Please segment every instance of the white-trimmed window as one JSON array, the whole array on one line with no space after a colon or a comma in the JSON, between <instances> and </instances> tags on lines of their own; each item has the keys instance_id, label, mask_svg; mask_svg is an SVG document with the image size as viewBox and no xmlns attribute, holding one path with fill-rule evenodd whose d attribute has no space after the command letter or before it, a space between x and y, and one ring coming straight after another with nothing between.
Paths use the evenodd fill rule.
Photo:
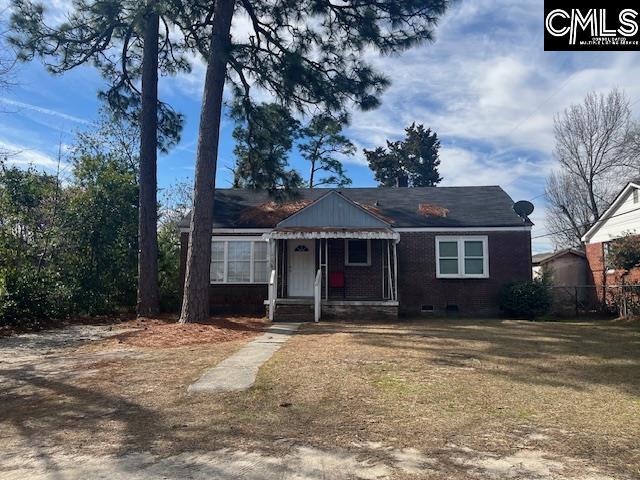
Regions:
<instances>
[{"instance_id":1,"label":"white-trimmed window","mask_svg":"<svg viewBox=\"0 0 640 480\"><path fill-rule=\"evenodd\" d=\"M212 239L212 252L210 278L210 283L233 283L237 284L258 283L267 283L268 259L268 247L265 241L248 238L236 238L232 239Z\"/></svg>"},{"instance_id":2,"label":"white-trimmed window","mask_svg":"<svg viewBox=\"0 0 640 480\"><path fill-rule=\"evenodd\" d=\"M371 266L371 242L367 239L345 239L345 265L350 266Z\"/></svg>"},{"instance_id":3,"label":"white-trimmed window","mask_svg":"<svg viewBox=\"0 0 640 480\"><path fill-rule=\"evenodd\" d=\"M488 246L488 241L486 236L438 236L436 239L436 274L437 278L489 278Z\"/></svg>"}]
</instances>

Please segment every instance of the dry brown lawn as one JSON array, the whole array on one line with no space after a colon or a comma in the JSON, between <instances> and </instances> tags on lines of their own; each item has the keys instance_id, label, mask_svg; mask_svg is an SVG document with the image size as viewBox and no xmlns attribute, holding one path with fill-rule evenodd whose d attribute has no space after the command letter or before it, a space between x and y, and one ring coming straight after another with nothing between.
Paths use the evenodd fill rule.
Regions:
<instances>
[{"instance_id":1,"label":"dry brown lawn","mask_svg":"<svg viewBox=\"0 0 640 480\"><path fill-rule=\"evenodd\" d=\"M210 332L211 342L182 342L180 328L172 327L177 347L142 339L156 330L147 328L63 351L68 361L58 371L43 373L26 364L0 370L1 423L0 442L8 452L29 448L47 452L120 455L140 450L161 457L193 451L210 451L229 448L283 455L295 444L324 449L367 449L383 460L391 448L419 452L433 469L421 473L428 478L477 478L484 471L497 472L498 478L637 478L640 474L640 325L610 322L538 323L515 321L428 320L400 322L396 324L336 323L307 324L261 368L255 387L244 393L187 395L187 387L206 369L234 352L260 331L252 321L234 328L244 334L222 341ZM540 477L500 475L501 469L528 461ZM545 465L561 464L564 477L543 476ZM181 333L192 338L193 331Z\"/></svg>"}]
</instances>

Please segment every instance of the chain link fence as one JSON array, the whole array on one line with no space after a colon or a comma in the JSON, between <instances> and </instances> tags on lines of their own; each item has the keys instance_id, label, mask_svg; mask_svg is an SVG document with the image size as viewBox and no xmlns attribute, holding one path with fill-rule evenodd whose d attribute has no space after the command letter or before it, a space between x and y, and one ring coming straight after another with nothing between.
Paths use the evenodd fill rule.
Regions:
<instances>
[{"instance_id":1,"label":"chain link fence","mask_svg":"<svg viewBox=\"0 0 640 480\"><path fill-rule=\"evenodd\" d=\"M610 285L602 286L592 285L570 286L552 286L552 300L551 315L566 317L595 317L604 315L628 317L640 315L640 284L627 284L623 285Z\"/></svg>"}]
</instances>

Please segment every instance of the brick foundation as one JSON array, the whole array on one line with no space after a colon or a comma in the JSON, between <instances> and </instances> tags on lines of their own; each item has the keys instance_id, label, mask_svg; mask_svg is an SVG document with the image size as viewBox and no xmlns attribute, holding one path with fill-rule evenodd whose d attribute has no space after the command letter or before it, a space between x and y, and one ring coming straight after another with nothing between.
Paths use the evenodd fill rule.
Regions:
<instances>
[{"instance_id":1,"label":"brick foundation","mask_svg":"<svg viewBox=\"0 0 640 480\"><path fill-rule=\"evenodd\" d=\"M352 304L334 304L330 303L322 306L322 318L328 320L343 320L348 319L351 321L365 321L380 320L393 321L398 319L398 306L388 305L360 305L356 303Z\"/></svg>"}]
</instances>

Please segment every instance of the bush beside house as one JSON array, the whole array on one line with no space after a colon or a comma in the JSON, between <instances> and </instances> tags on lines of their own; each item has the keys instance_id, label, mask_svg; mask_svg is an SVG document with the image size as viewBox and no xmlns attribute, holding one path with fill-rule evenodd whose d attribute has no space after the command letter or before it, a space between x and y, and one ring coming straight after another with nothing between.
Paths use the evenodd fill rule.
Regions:
<instances>
[{"instance_id":1,"label":"bush beside house","mask_svg":"<svg viewBox=\"0 0 640 480\"><path fill-rule=\"evenodd\" d=\"M71 176L63 181L60 176L39 171L34 168L21 169L0 160L0 324L24 328L37 328L49 320L74 315L97 315L133 311L136 303L138 190L137 183L137 163L117 149L112 151L106 147L102 135L80 137L77 145L72 145L67 160L71 166ZM160 277L164 295L160 302L168 309L177 309L178 296L179 238L174 226L160 235Z\"/></svg>"},{"instance_id":2,"label":"bush beside house","mask_svg":"<svg viewBox=\"0 0 640 480\"><path fill-rule=\"evenodd\" d=\"M546 281L539 279L531 281L516 282L505 285L502 290L500 296L500 308L505 315L512 317L532 320L545 315L549 312L552 304L552 293L549 285Z\"/></svg>"}]
</instances>

